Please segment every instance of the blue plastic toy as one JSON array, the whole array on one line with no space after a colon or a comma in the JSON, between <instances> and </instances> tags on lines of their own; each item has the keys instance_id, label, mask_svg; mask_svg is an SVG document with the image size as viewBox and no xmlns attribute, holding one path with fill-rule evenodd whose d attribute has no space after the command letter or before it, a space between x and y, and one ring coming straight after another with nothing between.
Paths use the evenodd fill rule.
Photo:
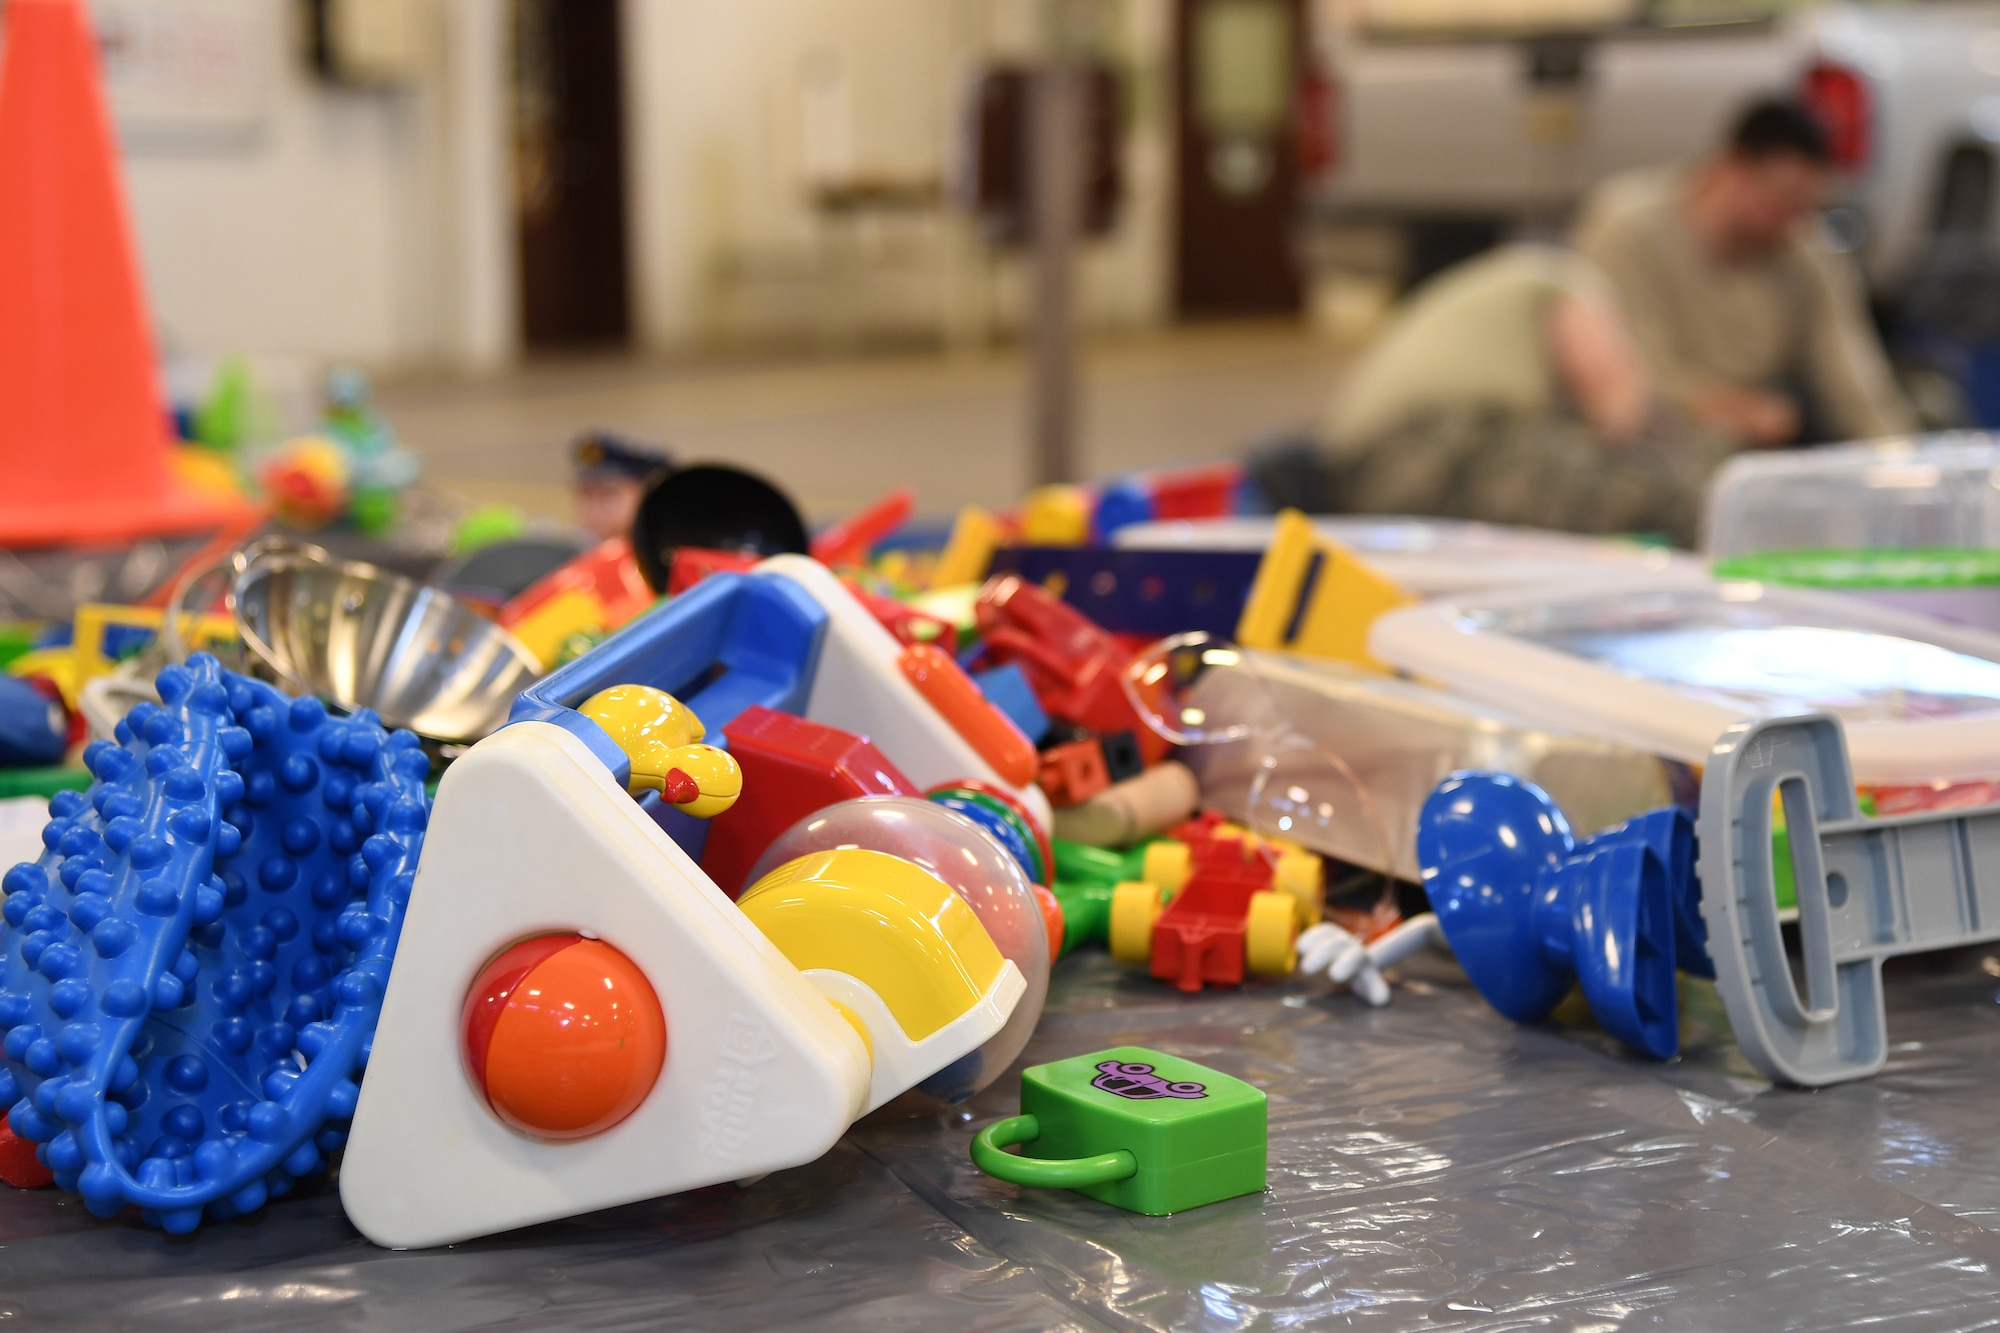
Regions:
<instances>
[{"instance_id":1,"label":"blue plastic toy","mask_svg":"<svg viewBox=\"0 0 2000 1333\"><path fill-rule=\"evenodd\" d=\"M1503 773L1461 772L1442 782L1426 800L1418 819L1417 852L1425 886L1447 941L1478 990L1501 1013L1518 1022L1541 1021L1579 980L1598 1022L1627 1046L1654 1059L1671 1058L1679 1050L1676 968L1713 977L1700 908L1692 820L1678 807L1661 808L1578 842L1550 797L1529 781Z\"/></svg>"},{"instance_id":2,"label":"blue plastic toy","mask_svg":"<svg viewBox=\"0 0 2000 1333\"><path fill-rule=\"evenodd\" d=\"M315 1171L345 1141L428 820L427 759L411 732L386 733L370 713L332 719L317 700L289 698L200 654L158 676L164 707L142 704L83 757L96 780L87 793L63 792L51 800L42 859L6 871L0 939L0 1101L16 1134L33 1141L61 1187L80 1191L91 1212L108 1217L135 1203L147 1223L175 1233L253 1210Z\"/></svg>"},{"instance_id":3,"label":"blue plastic toy","mask_svg":"<svg viewBox=\"0 0 2000 1333\"><path fill-rule=\"evenodd\" d=\"M1041 883L1039 855L1017 826L990 807L951 793L933 793L930 800L969 819L990 835L1034 883Z\"/></svg>"},{"instance_id":4,"label":"blue plastic toy","mask_svg":"<svg viewBox=\"0 0 2000 1333\"><path fill-rule=\"evenodd\" d=\"M1032 743L1039 744L1049 733L1050 720L1024 671L1018 664L1012 662L972 673L973 679L984 697L1010 719Z\"/></svg>"},{"instance_id":5,"label":"blue plastic toy","mask_svg":"<svg viewBox=\"0 0 2000 1333\"><path fill-rule=\"evenodd\" d=\"M45 697L26 681L0 673L0 767L45 766L59 763L67 746L67 719L61 706Z\"/></svg>"},{"instance_id":6,"label":"blue plastic toy","mask_svg":"<svg viewBox=\"0 0 2000 1333\"><path fill-rule=\"evenodd\" d=\"M512 706L508 722L547 721L576 734L624 783L630 776L626 753L576 707L602 689L619 684L646 683L672 694L696 713L707 729L706 743L726 748L725 726L746 708L757 704L783 712L804 713L826 630L828 614L791 580L756 574L721 573L710 576L679 597L523 691Z\"/></svg>"}]
</instances>

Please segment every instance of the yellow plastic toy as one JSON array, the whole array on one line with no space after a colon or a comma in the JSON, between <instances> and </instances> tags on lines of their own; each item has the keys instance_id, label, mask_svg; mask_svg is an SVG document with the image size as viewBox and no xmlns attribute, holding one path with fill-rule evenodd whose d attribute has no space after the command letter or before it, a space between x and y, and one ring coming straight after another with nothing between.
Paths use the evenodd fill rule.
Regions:
<instances>
[{"instance_id":1,"label":"yellow plastic toy","mask_svg":"<svg viewBox=\"0 0 2000 1333\"><path fill-rule=\"evenodd\" d=\"M1171 893L1156 883L1140 880L1116 884L1110 908L1107 945L1112 956L1119 961L1142 966L1150 961L1154 928Z\"/></svg>"},{"instance_id":2,"label":"yellow plastic toy","mask_svg":"<svg viewBox=\"0 0 2000 1333\"><path fill-rule=\"evenodd\" d=\"M1389 668L1367 652L1367 635L1376 617L1417 600L1341 544L1321 536L1303 512L1287 509L1278 516L1275 532L1256 574L1235 635L1242 646L1255 649L1282 650L1340 660L1386 674ZM1307 586L1315 556L1320 557L1320 570L1308 593ZM1296 620L1296 633L1286 633Z\"/></svg>"},{"instance_id":3,"label":"yellow plastic toy","mask_svg":"<svg viewBox=\"0 0 2000 1333\"><path fill-rule=\"evenodd\" d=\"M1021 512L1022 536L1032 545L1080 546L1089 540L1092 506L1091 496L1079 487L1063 485L1047 485L1031 491L1024 501Z\"/></svg>"},{"instance_id":4,"label":"yellow plastic toy","mask_svg":"<svg viewBox=\"0 0 2000 1333\"><path fill-rule=\"evenodd\" d=\"M165 613L157 609L86 602L76 608L69 645L34 650L15 659L7 668L14 676L42 676L54 682L70 710L77 709L84 685L118 665L104 651L105 632L112 626L158 631L162 627ZM191 649L214 651L235 645L239 636L232 616L212 613L183 613L179 621L182 637Z\"/></svg>"},{"instance_id":5,"label":"yellow plastic toy","mask_svg":"<svg viewBox=\"0 0 2000 1333\"><path fill-rule=\"evenodd\" d=\"M976 506L966 506L960 510L945 546L931 572L931 587L943 588L966 584L976 585L986 577L999 543L1001 529L992 516Z\"/></svg>"},{"instance_id":6,"label":"yellow plastic toy","mask_svg":"<svg viewBox=\"0 0 2000 1333\"><path fill-rule=\"evenodd\" d=\"M1005 961L972 908L942 881L908 861L874 850L845 848L803 856L765 875L736 904L794 965L809 974L826 970L854 977L866 990L837 1004L868 1040L868 1028L855 1010L878 1004L911 1042L923 1042L977 1005L1001 977Z\"/></svg>"},{"instance_id":7,"label":"yellow plastic toy","mask_svg":"<svg viewBox=\"0 0 2000 1333\"><path fill-rule=\"evenodd\" d=\"M632 772L627 786L634 796L649 790L660 792L664 800L696 818L713 818L731 808L742 793L742 770L726 751L701 743L706 729L690 708L662 690L642 685L623 685L601 690L578 709L598 724L627 755Z\"/></svg>"}]
</instances>

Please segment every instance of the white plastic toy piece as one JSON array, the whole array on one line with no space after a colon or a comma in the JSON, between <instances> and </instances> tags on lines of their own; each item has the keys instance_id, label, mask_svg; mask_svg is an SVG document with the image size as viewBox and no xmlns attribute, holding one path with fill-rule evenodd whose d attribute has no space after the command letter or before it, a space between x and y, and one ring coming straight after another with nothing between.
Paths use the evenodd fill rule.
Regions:
<instances>
[{"instance_id":1,"label":"white plastic toy piece","mask_svg":"<svg viewBox=\"0 0 2000 1333\"><path fill-rule=\"evenodd\" d=\"M795 967L632 799L585 744L556 725L531 721L512 725L481 742L453 765L442 781L342 1168L340 1192L349 1217L368 1239L394 1249L444 1244L623 1203L750 1177L812 1160L829 1149L855 1118L993 1037L1025 987L1017 967L1006 962L960 1019L913 1043L880 997L857 976ZM466 996L488 961L519 940L572 931L615 947L645 975L666 1018L666 1053L657 1081L629 1117L588 1138L554 1142L515 1130L496 1116L470 1074L464 1050Z\"/></svg>"},{"instance_id":2,"label":"white plastic toy piece","mask_svg":"<svg viewBox=\"0 0 2000 1333\"><path fill-rule=\"evenodd\" d=\"M1026 805L1043 830L1052 827L1052 810L1045 794L1033 783L1018 788L1002 779L972 745L957 733L909 681L900 667L901 645L844 587L827 567L808 557L783 554L760 563L757 571L780 574L798 584L828 614L828 623L805 713L807 719L867 737L920 788L971 777L1008 788Z\"/></svg>"},{"instance_id":3,"label":"white plastic toy piece","mask_svg":"<svg viewBox=\"0 0 2000 1333\"><path fill-rule=\"evenodd\" d=\"M1425 913L1406 920L1367 945L1333 922L1321 922L1302 933L1297 942L1300 974L1309 976L1324 971L1332 983L1348 985L1357 996L1376 1008L1386 1005L1392 996L1389 984L1381 974L1426 946L1445 947L1444 937L1435 914Z\"/></svg>"},{"instance_id":4,"label":"white plastic toy piece","mask_svg":"<svg viewBox=\"0 0 2000 1333\"><path fill-rule=\"evenodd\" d=\"M857 1015L870 1034L871 1079L862 1114L880 1107L977 1048L1002 1029L1026 989L1026 980L1012 962L1006 963L1002 980L976 1007L924 1039L912 1042L901 1032L885 1001L862 981L846 973L827 969L806 969L801 975L822 994Z\"/></svg>"}]
</instances>

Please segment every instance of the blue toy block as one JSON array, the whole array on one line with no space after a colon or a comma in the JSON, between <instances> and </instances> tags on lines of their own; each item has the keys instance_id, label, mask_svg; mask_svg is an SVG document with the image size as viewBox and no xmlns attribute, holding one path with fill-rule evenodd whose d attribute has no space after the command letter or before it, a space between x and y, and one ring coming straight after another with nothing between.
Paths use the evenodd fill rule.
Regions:
<instances>
[{"instance_id":1,"label":"blue toy block","mask_svg":"<svg viewBox=\"0 0 2000 1333\"><path fill-rule=\"evenodd\" d=\"M1049 731L1050 721L1024 672L1017 664L1010 663L972 674L973 679L985 698L1010 719L1033 744L1039 745Z\"/></svg>"},{"instance_id":2,"label":"blue toy block","mask_svg":"<svg viewBox=\"0 0 2000 1333\"><path fill-rule=\"evenodd\" d=\"M1118 530L1128 526L1152 521L1156 516L1155 498L1140 482L1132 479L1122 479L1107 484L1100 493L1092 518L1092 540L1099 544L1108 543Z\"/></svg>"},{"instance_id":3,"label":"blue toy block","mask_svg":"<svg viewBox=\"0 0 2000 1333\"><path fill-rule=\"evenodd\" d=\"M122 661L143 651L155 639L155 632L151 627L113 624L104 626L99 650L105 658L113 662Z\"/></svg>"},{"instance_id":4,"label":"blue toy block","mask_svg":"<svg viewBox=\"0 0 2000 1333\"><path fill-rule=\"evenodd\" d=\"M0 673L0 767L37 767L59 764L67 748L67 719L61 707L22 679Z\"/></svg>"},{"instance_id":5,"label":"blue toy block","mask_svg":"<svg viewBox=\"0 0 2000 1333\"><path fill-rule=\"evenodd\" d=\"M575 709L600 690L618 685L648 685L674 695L695 712L707 730L706 743L727 748L722 728L752 704L801 715L805 710L826 629L827 613L790 579L754 574L713 574L682 595L644 615L584 654L520 693L508 721L547 721L575 734L613 771L621 785L629 781L629 761L607 734Z\"/></svg>"},{"instance_id":6,"label":"blue toy block","mask_svg":"<svg viewBox=\"0 0 2000 1333\"><path fill-rule=\"evenodd\" d=\"M87 793L61 792L51 800L43 857L0 876L0 1099L14 1132L38 1144L37 1156L100 1217L136 1204L145 1223L176 1233L253 1210L318 1170L345 1142L429 818L428 760L412 732L386 733L371 713L332 719L316 699L291 699L200 654L157 677L164 707L142 704L83 757L96 780Z\"/></svg>"}]
</instances>

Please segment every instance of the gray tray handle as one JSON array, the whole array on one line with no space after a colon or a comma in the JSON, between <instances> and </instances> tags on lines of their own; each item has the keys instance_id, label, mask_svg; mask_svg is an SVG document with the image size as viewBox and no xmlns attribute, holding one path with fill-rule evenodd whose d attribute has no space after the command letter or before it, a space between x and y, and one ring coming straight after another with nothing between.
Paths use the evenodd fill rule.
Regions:
<instances>
[{"instance_id":1,"label":"gray tray handle","mask_svg":"<svg viewBox=\"0 0 2000 1333\"><path fill-rule=\"evenodd\" d=\"M1859 833L1865 840L1876 821L1860 821L1843 735L1837 721L1824 715L1736 723L1717 740L1704 776L1699 825L1702 906L1719 987L1740 1047L1753 1064L1774 1079L1810 1087L1874 1074L1887 1060L1880 960L1885 954L1958 943L1958 938L1922 943L1856 927L1882 920L1889 888L1879 875L1856 875L1857 857L1828 857L1823 837ZM1806 996L1800 997L1778 917L1772 861L1770 815L1774 790L1784 802L1798 903ZM1830 895L1828 866L1839 859L1838 891Z\"/></svg>"}]
</instances>

